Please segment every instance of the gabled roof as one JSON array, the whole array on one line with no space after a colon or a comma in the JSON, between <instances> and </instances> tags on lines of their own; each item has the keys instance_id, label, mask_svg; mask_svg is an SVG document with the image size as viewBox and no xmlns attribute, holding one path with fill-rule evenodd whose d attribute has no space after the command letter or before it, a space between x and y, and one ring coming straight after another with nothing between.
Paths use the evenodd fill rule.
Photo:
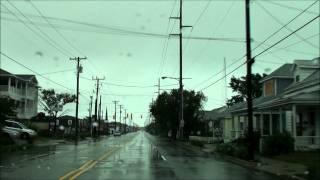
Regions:
<instances>
[{"instance_id":1,"label":"gabled roof","mask_svg":"<svg viewBox=\"0 0 320 180\"><path fill-rule=\"evenodd\" d=\"M226 106L222 106L224 107L217 108L210 111L204 111L204 119L207 120L216 120L222 118L223 118L229 115L229 112L227 107Z\"/></svg>"},{"instance_id":2,"label":"gabled roof","mask_svg":"<svg viewBox=\"0 0 320 180\"><path fill-rule=\"evenodd\" d=\"M29 74L13 74L0 68L0 77L1 75L4 76L13 76L21 80L25 81L29 81L34 80L37 84L38 82L35 75Z\"/></svg>"},{"instance_id":3,"label":"gabled roof","mask_svg":"<svg viewBox=\"0 0 320 180\"><path fill-rule=\"evenodd\" d=\"M286 78L292 78L293 76L293 70L294 64L290 64L288 63L286 64L285 64L281 66L270 74L263 78L260 82L263 82L267 80L275 77Z\"/></svg>"},{"instance_id":4,"label":"gabled roof","mask_svg":"<svg viewBox=\"0 0 320 180\"><path fill-rule=\"evenodd\" d=\"M4 70L0 68L0 75L13 75L7 71Z\"/></svg>"},{"instance_id":5,"label":"gabled roof","mask_svg":"<svg viewBox=\"0 0 320 180\"><path fill-rule=\"evenodd\" d=\"M287 92L301 88L302 88L309 85L318 84L319 86L320 82L320 71L318 70L317 70L310 75L304 79L300 82L297 82L292 84L288 86L285 90Z\"/></svg>"}]
</instances>

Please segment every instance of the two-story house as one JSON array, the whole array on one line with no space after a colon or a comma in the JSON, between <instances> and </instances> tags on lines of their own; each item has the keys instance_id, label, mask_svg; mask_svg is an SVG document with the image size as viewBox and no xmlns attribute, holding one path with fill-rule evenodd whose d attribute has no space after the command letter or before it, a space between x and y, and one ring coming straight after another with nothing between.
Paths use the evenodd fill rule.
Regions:
<instances>
[{"instance_id":1,"label":"two-story house","mask_svg":"<svg viewBox=\"0 0 320 180\"><path fill-rule=\"evenodd\" d=\"M253 108L254 112L253 123L254 130L260 131L262 136L266 136L285 131L290 132L295 139L295 144L296 148L320 148L320 59L319 57L312 60L296 60L291 64L285 64L280 67L264 78L260 82L263 88L263 95L260 97L253 100ZM247 117L247 107L246 102L230 106L229 110L232 115L232 125L231 132L233 139L243 135L248 126Z\"/></svg>"},{"instance_id":2,"label":"two-story house","mask_svg":"<svg viewBox=\"0 0 320 180\"><path fill-rule=\"evenodd\" d=\"M13 100L14 100L17 107L16 111L17 113L17 118L22 119L29 119L32 117L37 115L38 107L38 82L35 76L36 75L17 74L13 74L2 69L0 69L0 96L8 97Z\"/></svg>"}]
</instances>

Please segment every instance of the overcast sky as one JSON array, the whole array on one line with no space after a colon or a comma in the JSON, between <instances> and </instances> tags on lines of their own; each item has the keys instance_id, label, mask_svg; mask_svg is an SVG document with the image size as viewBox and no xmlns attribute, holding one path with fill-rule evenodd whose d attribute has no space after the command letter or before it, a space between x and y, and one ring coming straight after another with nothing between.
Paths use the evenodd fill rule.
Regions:
<instances>
[{"instance_id":1,"label":"overcast sky","mask_svg":"<svg viewBox=\"0 0 320 180\"><path fill-rule=\"evenodd\" d=\"M114 106L112 101L117 100L132 114L136 123L143 125L148 115L148 108L152 98L156 98L158 78L162 76L178 77L179 49L178 38L163 36L172 33L178 33L178 21L168 17L178 15L179 1L173 0L154 0L86 1L80 0L58 1L29 1L17 0L11 1L1 0L1 52L50 79L64 86L59 86L37 75L39 85L43 88L53 88L60 92L68 92L76 87L75 61L70 61L69 57L87 57L87 60L81 61L83 68L80 81L80 117L87 116L90 96L93 92L96 83L91 80L92 76L105 77L101 90L103 110L107 107L109 115L114 114ZM184 77L193 79L184 80L184 88L199 91L223 77L224 73L216 74L223 70L223 58L227 63L227 74L246 60L240 58L245 55L245 27L244 0L231 1L213 0L211 1L184 1L183 8L183 24L194 26L183 30L184 37L202 37L219 38L219 40L193 39L189 40L183 39L183 59ZM320 24L319 19L314 21L267 52L257 57L256 62L253 67L253 72L268 73L285 63L290 63L295 59L305 59L309 60L319 56L319 28ZM313 3L315 0L282 0L268 2L260 0L251 3L251 12L252 44L253 48ZM309 21L319 14L319 1L304 13L253 52L253 56L257 54ZM208 98L204 108L208 110L219 107L225 104L225 85L223 79L203 91ZM1 68L15 74L35 74L26 69L1 55ZM163 89L178 88L177 81L166 79L160 82ZM238 77L245 74L245 65L227 76L227 83L233 75ZM70 104L64 108L71 115L75 115L75 104ZM232 95L231 89L227 91L228 98ZM58 73L50 72L65 71ZM42 19L41 14L46 17Z\"/></svg>"}]
</instances>

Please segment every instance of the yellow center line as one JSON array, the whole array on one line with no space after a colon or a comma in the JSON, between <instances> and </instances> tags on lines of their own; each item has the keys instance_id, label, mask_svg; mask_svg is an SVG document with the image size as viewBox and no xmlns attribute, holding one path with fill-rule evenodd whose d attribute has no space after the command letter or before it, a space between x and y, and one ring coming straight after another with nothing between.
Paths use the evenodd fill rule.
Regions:
<instances>
[{"instance_id":1,"label":"yellow center line","mask_svg":"<svg viewBox=\"0 0 320 180\"><path fill-rule=\"evenodd\" d=\"M99 158L97 162L96 159L94 162L87 167L81 170L75 174L71 177L70 176L69 180L73 180L82 174L89 170L100 161L101 161L109 156L114 152L120 148L114 148L110 151L109 151Z\"/></svg>"},{"instance_id":2,"label":"yellow center line","mask_svg":"<svg viewBox=\"0 0 320 180\"><path fill-rule=\"evenodd\" d=\"M81 166L80 168L76 169L75 169L71 171L65 175L59 178L59 180L63 180L69 176L70 176L80 170L84 168L88 165L94 161L92 160L90 160L88 161Z\"/></svg>"},{"instance_id":3,"label":"yellow center line","mask_svg":"<svg viewBox=\"0 0 320 180\"><path fill-rule=\"evenodd\" d=\"M91 160L87 161L87 162L77 169L75 169L71 171L63 176L59 178L59 180L63 180L69 177L69 180L73 180L85 172L89 170L100 161L101 161L108 157L114 152L120 149L122 147L114 147L110 150L108 151L104 154L97 160ZM125 140L123 144L127 144L128 142L132 141L133 138L132 138L128 140Z\"/></svg>"}]
</instances>

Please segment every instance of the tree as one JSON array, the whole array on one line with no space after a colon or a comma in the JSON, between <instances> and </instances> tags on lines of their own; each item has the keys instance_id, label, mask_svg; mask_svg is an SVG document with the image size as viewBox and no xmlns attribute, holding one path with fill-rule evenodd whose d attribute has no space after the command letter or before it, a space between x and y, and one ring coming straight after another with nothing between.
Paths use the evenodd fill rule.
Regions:
<instances>
[{"instance_id":1,"label":"tree","mask_svg":"<svg viewBox=\"0 0 320 180\"><path fill-rule=\"evenodd\" d=\"M155 118L155 131L159 134L163 135L167 135L168 131L172 130L172 137L175 138L179 125L179 101L180 99L179 90L175 89L170 92L171 93L165 92L161 93L157 98L150 106L150 111L151 115ZM195 131L200 125L200 119L202 114L201 111L203 107L203 102L205 102L206 98L202 92L189 91L185 90L183 91L184 97L184 118L185 124L184 133L187 138L191 131Z\"/></svg>"},{"instance_id":2,"label":"tree","mask_svg":"<svg viewBox=\"0 0 320 180\"><path fill-rule=\"evenodd\" d=\"M246 100L247 96L246 97L247 89L246 77L244 76L237 78L233 76L229 84L232 89L232 91L237 93L237 95L232 96L230 100L229 98L227 101L227 106L231 106L238 103L243 102ZM259 82L260 80L266 76L266 74L259 75L261 74L257 73L256 74L252 74L252 98L256 98L261 96L262 94L262 86Z\"/></svg>"},{"instance_id":3,"label":"tree","mask_svg":"<svg viewBox=\"0 0 320 180\"><path fill-rule=\"evenodd\" d=\"M1 96L0 99L0 120L2 124L2 121L9 117L9 116L14 117L16 116L16 111L15 111L17 107L16 106L14 100L6 96Z\"/></svg>"},{"instance_id":4,"label":"tree","mask_svg":"<svg viewBox=\"0 0 320 180\"><path fill-rule=\"evenodd\" d=\"M76 98L76 96L71 94L65 93L57 93L53 90L55 89L47 89L49 90L43 89L41 92L41 97L42 103L44 106L44 111L48 113L52 118L53 116L54 124L54 132L56 132L56 121L58 113L64 105L75 102Z\"/></svg>"}]
</instances>

